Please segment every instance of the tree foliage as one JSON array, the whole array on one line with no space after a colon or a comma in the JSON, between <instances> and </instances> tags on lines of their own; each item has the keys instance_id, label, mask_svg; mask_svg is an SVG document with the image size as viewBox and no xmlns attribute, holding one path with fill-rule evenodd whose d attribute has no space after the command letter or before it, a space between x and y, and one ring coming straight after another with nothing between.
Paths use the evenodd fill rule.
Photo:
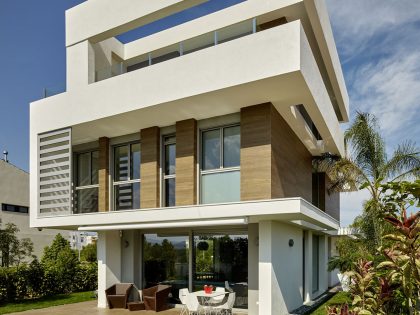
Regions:
<instances>
[{"instance_id":1,"label":"tree foliage","mask_svg":"<svg viewBox=\"0 0 420 315\"><path fill-rule=\"evenodd\" d=\"M358 112L353 123L345 132L344 138L345 142L345 156L341 157L329 153L314 159L314 167L319 171L326 172L332 181L328 191L347 192L368 189L371 198L365 202L363 214L355 221L354 226L359 229L365 237L368 249L372 255L378 246L382 244L381 236L389 231L382 218L387 214L381 206L381 198L387 191L381 188L382 183L388 182L417 179L420 175L420 150L413 142L403 142L392 154L389 159L386 151L385 142L380 132L376 117L371 114Z\"/></svg>"},{"instance_id":2,"label":"tree foliage","mask_svg":"<svg viewBox=\"0 0 420 315\"><path fill-rule=\"evenodd\" d=\"M97 247L96 243L91 243L93 244L89 244L83 247L80 253L81 262L82 261L87 261L85 262L95 263L97 260Z\"/></svg>"},{"instance_id":3,"label":"tree foliage","mask_svg":"<svg viewBox=\"0 0 420 315\"><path fill-rule=\"evenodd\" d=\"M4 229L0 229L0 243L1 265L3 267L7 267L15 265L19 265L25 258L34 258L33 254L33 243L29 238L25 238L19 239L17 235L19 231L19 229L15 224L11 223L6 223Z\"/></svg>"}]
</instances>

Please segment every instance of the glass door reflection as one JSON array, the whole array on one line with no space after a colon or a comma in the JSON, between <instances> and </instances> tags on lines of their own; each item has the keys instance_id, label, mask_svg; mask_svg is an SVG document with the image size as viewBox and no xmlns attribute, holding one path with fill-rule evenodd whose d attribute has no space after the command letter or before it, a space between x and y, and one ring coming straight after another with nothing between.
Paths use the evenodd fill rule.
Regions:
<instances>
[{"instance_id":1,"label":"glass door reflection","mask_svg":"<svg viewBox=\"0 0 420 315\"><path fill-rule=\"evenodd\" d=\"M236 294L235 307L242 308L247 308L248 304L248 239L247 232L229 231L231 232L206 232L194 233L193 278L193 291L202 290L204 285L212 285L216 287L225 287L227 284Z\"/></svg>"},{"instance_id":2,"label":"glass door reflection","mask_svg":"<svg viewBox=\"0 0 420 315\"><path fill-rule=\"evenodd\" d=\"M179 303L178 297L179 289L184 288L188 288L189 258L189 235L144 234L143 239L143 287L146 288L161 284L172 285L171 303Z\"/></svg>"}]
</instances>

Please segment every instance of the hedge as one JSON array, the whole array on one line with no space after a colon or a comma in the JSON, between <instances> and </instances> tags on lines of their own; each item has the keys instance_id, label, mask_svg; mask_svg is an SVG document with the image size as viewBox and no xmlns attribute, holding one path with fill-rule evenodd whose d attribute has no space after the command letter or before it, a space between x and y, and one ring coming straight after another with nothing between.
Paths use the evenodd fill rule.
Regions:
<instances>
[{"instance_id":1,"label":"hedge","mask_svg":"<svg viewBox=\"0 0 420 315\"><path fill-rule=\"evenodd\" d=\"M12 267L0 267L0 304L31 298L53 295L55 294L96 290L97 286L97 264L84 262L78 264L74 271L74 274L70 275L62 272L62 270L42 264L35 260L28 265L24 264ZM71 281L68 280L71 275Z\"/></svg>"}]
</instances>

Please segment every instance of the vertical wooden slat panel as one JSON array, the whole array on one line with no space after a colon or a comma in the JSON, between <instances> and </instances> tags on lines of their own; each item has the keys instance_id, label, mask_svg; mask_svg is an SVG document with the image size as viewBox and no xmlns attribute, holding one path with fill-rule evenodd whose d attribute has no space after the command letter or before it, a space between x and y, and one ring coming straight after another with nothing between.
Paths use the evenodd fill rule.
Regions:
<instances>
[{"instance_id":1,"label":"vertical wooden slat panel","mask_svg":"<svg viewBox=\"0 0 420 315\"><path fill-rule=\"evenodd\" d=\"M241 201L264 199L271 199L271 144L270 109L271 103L264 104L246 107L241 109L241 152L240 156L241 176Z\"/></svg>"},{"instance_id":2,"label":"vertical wooden slat panel","mask_svg":"<svg viewBox=\"0 0 420 315\"><path fill-rule=\"evenodd\" d=\"M109 138L105 137L101 137L99 140L99 169L98 174L99 190L98 199L99 211L102 212L109 211Z\"/></svg>"},{"instance_id":3,"label":"vertical wooden slat panel","mask_svg":"<svg viewBox=\"0 0 420 315\"><path fill-rule=\"evenodd\" d=\"M151 128L141 129L141 179L140 208L155 208L160 206L160 179L159 175L160 159L160 129L157 127L149 127Z\"/></svg>"},{"instance_id":4,"label":"vertical wooden slat panel","mask_svg":"<svg viewBox=\"0 0 420 315\"><path fill-rule=\"evenodd\" d=\"M197 123L195 119L190 119L176 122L176 183L175 190L176 192L175 197L177 206L192 205L197 204L197 171L196 167L197 157Z\"/></svg>"}]
</instances>

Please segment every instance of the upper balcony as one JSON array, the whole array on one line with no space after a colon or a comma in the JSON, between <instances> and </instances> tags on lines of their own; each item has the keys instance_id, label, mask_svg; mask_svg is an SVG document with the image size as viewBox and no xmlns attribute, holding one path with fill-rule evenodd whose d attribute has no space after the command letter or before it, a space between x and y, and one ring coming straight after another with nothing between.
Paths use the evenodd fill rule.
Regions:
<instances>
[{"instance_id":1,"label":"upper balcony","mask_svg":"<svg viewBox=\"0 0 420 315\"><path fill-rule=\"evenodd\" d=\"M69 126L73 127L73 143L78 144L96 140L101 136L115 137L136 132L141 128L156 126L162 127L172 125L177 121L194 118L198 120L238 112L242 107L266 102L272 103L311 152L317 154L326 151L342 154L343 150L343 143L338 120L301 22L294 21L259 32L252 32L246 36L203 49L117 76L91 84L33 103L31 107L31 131L37 134ZM305 118L297 108L301 103L323 139L321 143L313 133ZM240 26L250 26L250 31L255 30L255 20L248 20ZM46 121L45 117L51 116L56 119Z\"/></svg>"}]
</instances>

